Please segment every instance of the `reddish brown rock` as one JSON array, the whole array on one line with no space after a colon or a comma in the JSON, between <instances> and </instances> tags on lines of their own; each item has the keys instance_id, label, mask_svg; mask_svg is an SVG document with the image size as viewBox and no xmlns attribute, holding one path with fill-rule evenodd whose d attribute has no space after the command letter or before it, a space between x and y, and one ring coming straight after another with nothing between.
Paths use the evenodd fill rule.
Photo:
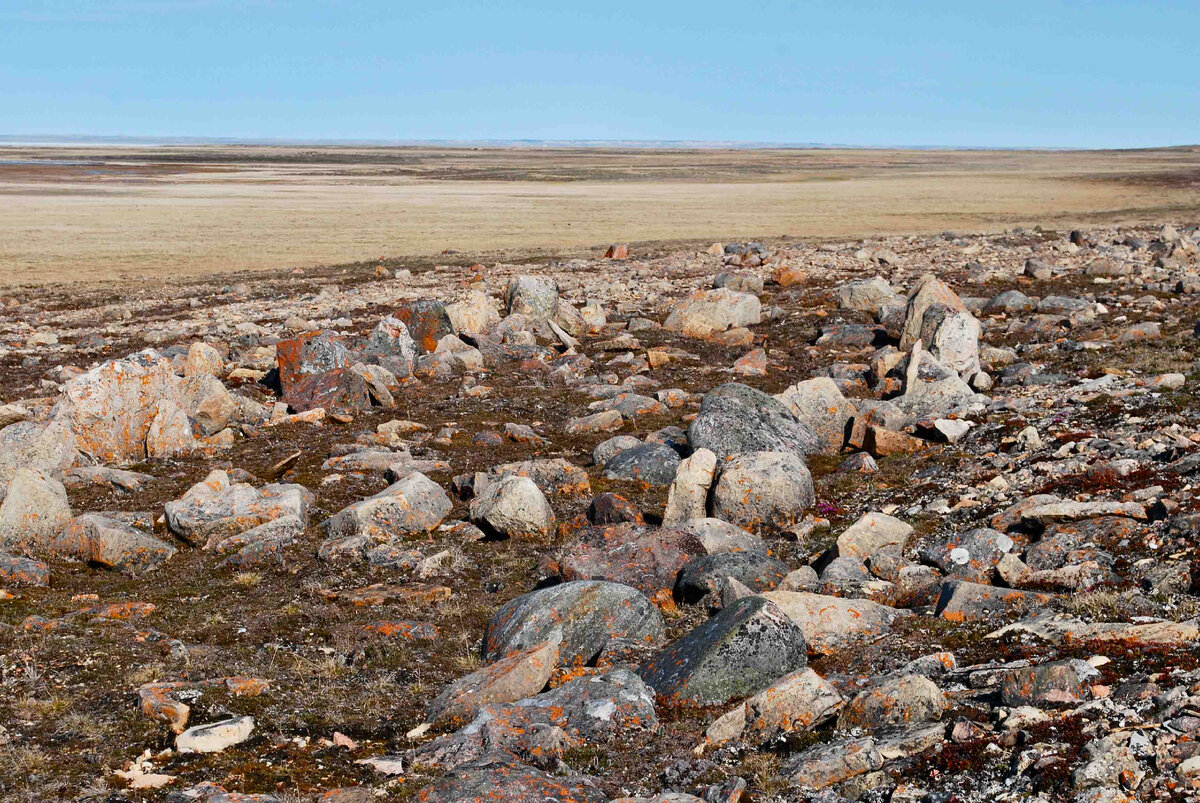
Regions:
<instances>
[{"instance_id":1,"label":"reddish brown rock","mask_svg":"<svg viewBox=\"0 0 1200 803\"><path fill-rule=\"evenodd\" d=\"M560 574L564 580L607 580L632 586L648 596L673 587L679 570L692 558L706 554L702 542L694 536L669 528L655 528L628 523L583 528L563 549L559 559Z\"/></svg>"},{"instance_id":2,"label":"reddish brown rock","mask_svg":"<svg viewBox=\"0 0 1200 803\"><path fill-rule=\"evenodd\" d=\"M442 302L432 299L419 299L402 303L395 311L394 316L406 325L409 334L417 344L419 354L432 353L437 347L439 341L446 335L454 334L453 326Z\"/></svg>"}]
</instances>

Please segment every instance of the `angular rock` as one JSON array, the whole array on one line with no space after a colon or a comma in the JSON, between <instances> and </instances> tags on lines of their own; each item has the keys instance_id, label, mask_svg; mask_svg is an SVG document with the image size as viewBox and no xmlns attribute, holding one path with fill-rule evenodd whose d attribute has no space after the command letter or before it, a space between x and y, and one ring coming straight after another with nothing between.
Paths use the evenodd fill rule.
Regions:
<instances>
[{"instance_id":1,"label":"angular rock","mask_svg":"<svg viewBox=\"0 0 1200 803\"><path fill-rule=\"evenodd\" d=\"M697 290L672 309L664 323L664 328L692 337L706 339L732 328L749 326L760 323L762 315L760 301L756 296L727 289Z\"/></svg>"},{"instance_id":2,"label":"angular rock","mask_svg":"<svg viewBox=\"0 0 1200 803\"><path fill-rule=\"evenodd\" d=\"M810 653L829 656L843 647L888 633L894 620L909 613L864 599L849 599L805 592L775 590L766 592L762 596L776 604L803 631Z\"/></svg>"},{"instance_id":3,"label":"angular rock","mask_svg":"<svg viewBox=\"0 0 1200 803\"><path fill-rule=\"evenodd\" d=\"M560 576L565 580L608 580L634 587L649 597L672 589L681 568L694 557L705 554L704 546L698 538L669 528L655 528L632 524L620 524L607 527L590 527L582 529L564 546L558 561Z\"/></svg>"},{"instance_id":4,"label":"angular rock","mask_svg":"<svg viewBox=\"0 0 1200 803\"><path fill-rule=\"evenodd\" d=\"M413 472L377 494L350 505L324 522L323 526L328 538L342 538L359 535L365 535L377 541L383 541L394 536L424 533L436 528L450 511L453 504L442 488L420 472Z\"/></svg>"},{"instance_id":5,"label":"angular rock","mask_svg":"<svg viewBox=\"0 0 1200 803\"><path fill-rule=\"evenodd\" d=\"M734 455L721 465L718 479L712 493L712 515L751 530L766 529L782 529L800 520L804 511L815 503L815 494L811 474L801 458L792 452L756 452Z\"/></svg>"},{"instance_id":6,"label":"angular rock","mask_svg":"<svg viewBox=\"0 0 1200 803\"><path fill-rule=\"evenodd\" d=\"M664 486L673 482L681 462L679 455L673 448L657 443L643 443L633 448L625 450L612 457L604 464L603 475L606 479L636 481L652 486Z\"/></svg>"},{"instance_id":7,"label":"angular rock","mask_svg":"<svg viewBox=\"0 0 1200 803\"><path fill-rule=\"evenodd\" d=\"M653 644L663 635L663 620L657 609L639 592L630 586L604 581L574 581L524 594L503 605L490 620L483 639L482 656L485 662L495 661L548 640L556 629L563 633L558 655L561 664L569 666L591 665L607 651Z\"/></svg>"},{"instance_id":8,"label":"angular rock","mask_svg":"<svg viewBox=\"0 0 1200 803\"><path fill-rule=\"evenodd\" d=\"M546 538L554 531L555 515L538 486L529 477L507 476L491 483L470 503L471 519L486 532L502 537L525 538Z\"/></svg>"},{"instance_id":9,"label":"angular rock","mask_svg":"<svg viewBox=\"0 0 1200 803\"><path fill-rule=\"evenodd\" d=\"M668 493L668 498L663 518L663 524L670 524L706 518L707 497L712 484L716 467L716 456L709 449L699 448L692 455L680 462Z\"/></svg>"},{"instance_id":10,"label":"angular rock","mask_svg":"<svg viewBox=\"0 0 1200 803\"><path fill-rule=\"evenodd\" d=\"M886 680L861 692L846 703L838 718L839 727L846 729L853 728L876 729L894 725L908 725L940 719L949 706L944 694L935 683L926 677L914 673Z\"/></svg>"},{"instance_id":11,"label":"angular rock","mask_svg":"<svg viewBox=\"0 0 1200 803\"><path fill-rule=\"evenodd\" d=\"M894 517L879 512L867 512L837 538L838 556L849 557L866 558L879 551L886 550L902 552L913 531L912 526Z\"/></svg>"},{"instance_id":12,"label":"angular rock","mask_svg":"<svg viewBox=\"0 0 1200 803\"><path fill-rule=\"evenodd\" d=\"M707 705L724 703L735 697L750 695L765 688L783 676L806 666L807 656L803 632L778 607L761 597L749 597L738 600L642 664L637 672L655 691L660 698L670 703Z\"/></svg>"},{"instance_id":13,"label":"angular rock","mask_svg":"<svg viewBox=\"0 0 1200 803\"><path fill-rule=\"evenodd\" d=\"M102 567L136 574L156 567L176 553L175 547L123 522L95 513L86 513L69 521L62 530L50 539L49 548L57 555Z\"/></svg>"},{"instance_id":14,"label":"angular rock","mask_svg":"<svg viewBox=\"0 0 1200 803\"><path fill-rule=\"evenodd\" d=\"M73 518L66 491L62 483L38 469L22 468L14 473L3 502L0 506L0 550L27 552L35 548L43 547Z\"/></svg>"},{"instance_id":15,"label":"angular rock","mask_svg":"<svg viewBox=\"0 0 1200 803\"><path fill-rule=\"evenodd\" d=\"M688 429L688 439L694 449L709 449L720 459L747 452L792 451L801 457L822 452L823 443L817 435L802 424L784 404L768 395L742 384L728 383L715 388L704 396L699 413Z\"/></svg>"},{"instance_id":16,"label":"angular rock","mask_svg":"<svg viewBox=\"0 0 1200 803\"><path fill-rule=\"evenodd\" d=\"M451 683L432 701L426 706L426 717L436 726L463 725L475 718L481 708L487 705L513 702L535 696L545 687L558 663L558 648L562 635L555 632L549 640L491 664Z\"/></svg>"}]
</instances>

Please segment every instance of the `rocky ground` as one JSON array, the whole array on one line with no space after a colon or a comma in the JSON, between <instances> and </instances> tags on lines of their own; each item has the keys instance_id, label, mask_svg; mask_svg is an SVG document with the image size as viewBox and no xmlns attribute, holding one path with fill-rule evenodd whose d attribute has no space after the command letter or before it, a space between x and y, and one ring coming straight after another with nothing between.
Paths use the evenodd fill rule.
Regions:
<instances>
[{"instance_id":1,"label":"rocky ground","mask_svg":"<svg viewBox=\"0 0 1200 803\"><path fill-rule=\"evenodd\" d=\"M7 800L518 801L923 801L1200 799L1200 583L1194 582L1200 507L1192 479L1200 469L1198 230L1177 220L1161 227L906 238L824 244L742 243L686 251L614 246L604 258L533 264L379 264L102 289L45 287L0 297L0 797Z\"/></svg>"}]
</instances>

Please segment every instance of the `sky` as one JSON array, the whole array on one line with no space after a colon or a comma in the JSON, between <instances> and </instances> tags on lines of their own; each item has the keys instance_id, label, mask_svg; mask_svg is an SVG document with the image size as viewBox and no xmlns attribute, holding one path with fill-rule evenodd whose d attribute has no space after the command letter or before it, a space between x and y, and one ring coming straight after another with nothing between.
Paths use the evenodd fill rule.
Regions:
<instances>
[{"instance_id":1,"label":"sky","mask_svg":"<svg viewBox=\"0 0 1200 803\"><path fill-rule=\"evenodd\" d=\"M1037 0L739 2L699 0L606 0L602 3L481 0L3 0L0 4L0 134L328 140L540 139L732 141L897 146L1142 148L1200 142L1200 2L1068 2Z\"/></svg>"}]
</instances>

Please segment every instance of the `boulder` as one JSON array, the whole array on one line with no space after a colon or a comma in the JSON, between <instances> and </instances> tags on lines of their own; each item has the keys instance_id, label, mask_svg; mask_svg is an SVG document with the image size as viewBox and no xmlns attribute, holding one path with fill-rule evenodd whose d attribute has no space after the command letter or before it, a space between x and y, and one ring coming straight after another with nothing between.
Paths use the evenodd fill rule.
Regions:
<instances>
[{"instance_id":1,"label":"boulder","mask_svg":"<svg viewBox=\"0 0 1200 803\"><path fill-rule=\"evenodd\" d=\"M21 468L14 473L0 508L0 550L26 552L43 547L71 520L72 514L66 491L62 483L37 468Z\"/></svg>"},{"instance_id":2,"label":"boulder","mask_svg":"<svg viewBox=\"0 0 1200 803\"><path fill-rule=\"evenodd\" d=\"M384 541L394 536L424 533L436 528L450 511L453 505L444 490L422 473L414 471L379 493L350 505L323 523L327 537L332 539L360 535L365 535L377 541Z\"/></svg>"},{"instance_id":3,"label":"boulder","mask_svg":"<svg viewBox=\"0 0 1200 803\"><path fill-rule=\"evenodd\" d=\"M521 538L546 538L554 532L555 515L542 492L531 478L519 476L507 476L490 484L471 501L470 511L471 519L486 532L495 536Z\"/></svg>"},{"instance_id":4,"label":"boulder","mask_svg":"<svg viewBox=\"0 0 1200 803\"><path fill-rule=\"evenodd\" d=\"M655 443L642 443L637 446L623 451L612 457L604 464L603 475L605 479L636 481L652 486L664 486L673 482L681 462L679 455L675 450L666 445Z\"/></svg>"},{"instance_id":5,"label":"boulder","mask_svg":"<svg viewBox=\"0 0 1200 803\"><path fill-rule=\"evenodd\" d=\"M176 547L121 521L96 513L86 513L69 521L62 530L49 540L49 549L57 555L109 569L113 569L134 574L155 568L176 553Z\"/></svg>"},{"instance_id":6,"label":"boulder","mask_svg":"<svg viewBox=\"0 0 1200 803\"><path fill-rule=\"evenodd\" d=\"M739 383L726 383L705 394L698 415L688 428L688 439L694 450L709 449L720 459L747 452L791 451L802 457L823 451L823 442L815 433L803 425L785 405L771 396Z\"/></svg>"},{"instance_id":7,"label":"boulder","mask_svg":"<svg viewBox=\"0 0 1200 803\"><path fill-rule=\"evenodd\" d=\"M916 674L909 674L885 680L861 692L846 703L838 718L838 726L843 729L860 728L872 730L889 726L914 724L940 719L949 706L945 696L936 684L926 677Z\"/></svg>"},{"instance_id":8,"label":"boulder","mask_svg":"<svg viewBox=\"0 0 1200 803\"><path fill-rule=\"evenodd\" d=\"M815 504L815 493L811 475L806 465L795 453L781 451L739 454L727 459L720 469L719 477L712 493L712 515L751 530L784 528L798 521L805 510Z\"/></svg>"},{"instance_id":9,"label":"boulder","mask_svg":"<svg viewBox=\"0 0 1200 803\"><path fill-rule=\"evenodd\" d=\"M719 704L760 691L785 675L806 666L807 656L803 633L778 607L761 597L752 596L741 599L723 608L719 613L649 659L639 667L638 673L666 702L705 705Z\"/></svg>"},{"instance_id":10,"label":"boulder","mask_svg":"<svg viewBox=\"0 0 1200 803\"><path fill-rule=\"evenodd\" d=\"M719 594L730 579L742 584L752 592L768 591L778 586L789 573L788 565L761 552L755 551L737 551L703 555L689 560L678 573L678 578L675 584L675 596L686 602L695 602L711 594Z\"/></svg>"},{"instance_id":11,"label":"boulder","mask_svg":"<svg viewBox=\"0 0 1200 803\"><path fill-rule=\"evenodd\" d=\"M560 576L565 580L607 580L631 586L650 597L672 589L681 568L694 557L705 554L704 546L697 537L669 528L656 528L633 524L619 524L605 527L588 527L581 530L564 546L558 560Z\"/></svg>"},{"instance_id":12,"label":"boulder","mask_svg":"<svg viewBox=\"0 0 1200 803\"><path fill-rule=\"evenodd\" d=\"M227 472L216 470L191 488L178 500L166 503L164 507L168 530L194 546L243 532L271 520L285 516L294 516L307 524L309 507L315 503L314 495L304 487L296 484L271 484L256 488L244 483L231 483Z\"/></svg>"},{"instance_id":13,"label":"boulder","mask_svg":"<svg viewBox=\"0 0 1200 803\"><path fill-rule=\"evenodd\" d=\"M74 435L74 447L99 463L124 464L143 461L147 455L146 439L152 424L161 413L157 402L167 400L179 406L179 380L167 359L153 349L147 349L123 359L107 361L66 383L60 400L54 408L52 419Z\"/></svg>"},{"instance_id":14,"label":"boulder","mask_svg":"<svg viewBox=\"0 0 1200 803\"><path fill-rule=\"evenodd\" d=\"M526 803L533 800L542 803L607 803L609 796L603 792L593 779L573 773L565 775L555 775L533 768L506 751L494 751L476 760L459 765L419 792L414 799L420 803Z\"/></svg>"},{"instance_id":15,"label":"boulder","mask_svg":"<svg viewBox=\"0 0 1200 803\"><path fill-rule=\"evenodd\" d=\"M835 715L844 703L843 697L834 687L810 668L804 668L786 675L712 723L706 731L706 743L715 746L734 739L742 739L754 745L766 744L788 734L810 731Z\"/></svg>"},{"instance_id":16,"label":"boulder","mask_svg":"<svg viewBox=\"0 0 1200 803\"><path fill-rule=\"evenodd\" d=\"M903 551L913 530L912 526L894 517L879 512L867 512L837 538L838 556L849 557L866 558L881 550Z\"/></svg>"},{"instance_id":17,"label":"boulder","mask_svg":"<svg viewBox=\"0 0 1200 803\"><path fill-rule=\"evenodd\" d=\"M606 581L574 581L528 593L512 600L500 608L489 622L483 639L482 656L485 662L492 662L529 648L550 639L555 630L561 630L562 640L559 649L559 663L570 666L590 665L607 652L652 644L663 635L663 623L661 615L645 596L630 586Z\"/></svg>"},{"instance_id":18,"label":"boulder","mask_svg":"<svg viewBox=\"0 0 1200 803\"><path fill-rule=\"evenodd\" d=\"M547 641L486 666L449 684L438 696L426 706L426 718L436 726L460 726L473 720L483 706L513 702L534 696L544 689L558 663L558 648L562 635L556 632Z\"/></svg>"},{"instance_id":19,"label":"boulder","mask_svg":"<svg viewBox=\"0 0 1200 803\"><path fill-rule=\"evenodd\" d=\"M554 280L548 277L527 275L511 278L505 292L507 315L517 314L524 315L535 321L546 322L556 319L559 303L559 290Z\"/></svg>"},{"instance_id":20,"label":"boulder","mask_svg":"<svg viewBox=\"0 0 1200 803\"><path fill-rule=\"evenodd\" d=\"M847 646L887 633L895 620L909 612L863 599L848 599L799 591L767 591L761 596L775 603L784 614L802 629L810 652L819 655L830 655Z\"/></svg>"},{"instance_id":21,"label":"boulder","mask_svg":"<svg viewBox=\"0 0 1200 803\"><path fill-rule=\"evenodd\" d=\"M692 337L706 339L732 328L744 327L760 323L762 315L761 303L757 296L722 288L695 291L671 310L664 323L664 328Z\"/></svg>"},{"instance_id":22,"label":"boulder","mask_svg":"<svg viewBox=\"0 0 1200 803\"><path fill-rule=\"evenodd\" d=\"M856 413L855 407L843 395L834 380L828 377L818 377L795 384L784 391L778 397L796 417L801 424L816 435L822 441L824 453L836 454L844 444L848 422Z\"/></svg>"}]
</instances>

